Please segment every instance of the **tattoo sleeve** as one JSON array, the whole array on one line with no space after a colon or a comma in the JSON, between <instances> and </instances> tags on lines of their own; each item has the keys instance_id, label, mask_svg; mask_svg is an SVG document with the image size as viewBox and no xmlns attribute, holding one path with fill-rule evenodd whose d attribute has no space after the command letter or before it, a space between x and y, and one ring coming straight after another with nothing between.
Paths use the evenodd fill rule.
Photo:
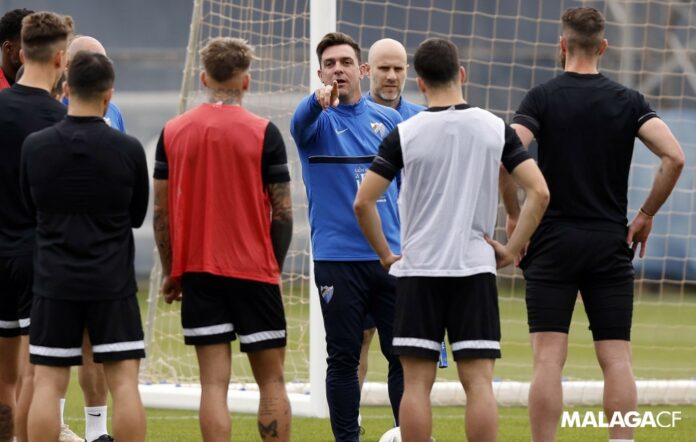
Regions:
<instances>
[{"instance_id":1,"label":"tattoo sleeve","mask_svg":"<svg viewBox=\"0 0 696 442\"><path fill-rule=\"evenodd\" d=\"M14 433L13 418L12 408L8 405L0 404L0 441L11 441Z\"/></svg>"},{"instance_id":2,"label":"tattoo sleeve","mask_svg":"<svg viewBox=\"0 0 696 442\"><path fill-rule=\"evenodd\" d=\"M170 239L168 203L168 180L162 180L154 179L154 205L153 224L155 240L161 261L163 274L168 276L171 272L172 264L172 251Z\"/></svg>"},{"instance_id":3,"label":"tattoo sleeve","mask_svg":"<svg viewBox=\"0 0 696 442\"><path fill-rule=\"evenodd\" d=\"M268 191L271 203L272 210L271 237L275 256L280 270L282 271L283 264L292 238L293 219L290 182L272 183L268 185Z\"/></svg>"}]
</instances>

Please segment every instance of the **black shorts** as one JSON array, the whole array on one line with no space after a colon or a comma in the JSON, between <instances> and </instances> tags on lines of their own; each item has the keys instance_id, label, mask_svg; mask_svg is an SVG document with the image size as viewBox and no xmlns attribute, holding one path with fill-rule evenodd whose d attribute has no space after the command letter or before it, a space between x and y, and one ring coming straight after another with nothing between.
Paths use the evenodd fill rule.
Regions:
<instances>
[{"instance_id":1,"label":"black shorts","mask_svg":"<svg viewBox=\"0 0 696 442\"><path fill-rule=\"evenodd\" d=\"M31 314L32 326L30 332L30 361L34 364L56 366L64 366L81 365L83 333L87 329L92 347L93 359L96 363L145 358L142 323L137 298L133 295L123 298L96 301L66 300L35 296Z\"/></svg>"},{"instance_id":2,"label":"black shorts","mask_svg":"<svg viewBox=\"0 0 696 442\"><path fill-rule=\"evenodd\" d=\"M529 328L530 332L555 332L568 333L572 315L578 294L580 291L594 341L613 339L630 340L633 306L634 272L632 261L634 253L626 243L626 229L589 230L566 224L547 224L541 226L533 235L528 252L521 264L526 282L526 298Z\"/></svg>"},{"instance_id":3,"label":"black shorts","mask_svg":"<svg viewBox=\"0 0 696 442\"><path fill-rule=\"evenodd\" d=\"M500 358L500 325L497 290L495 276L489 272L465 277L397 277L396 317L394 325L393 354L420 357L437 361L440 355L440 349L446 330L455 360L475 358Z\"/></svg>"},{"instance_id":4,"label":"black shorts","mask_svg":"<svg viewBox=\"0 0 696 442\"><path fill-rule=\"evenodd\" d=\"M185 273L182 278L182 322L185 344L190 345L206 345L231 342L239 335L241 352L249 352L286 346L286 322L280 289L278 285L219 276L206 273Z\"/></svg>"},{"instance_id":5,"label":"black shorts","mask_svg":"<svg viewBox=\"0 0 696 442\"><path fill-rule=\"evenodd\" d=\"M33 259L32 255L11 257L0 257L0 337L15 337L20 335L27 335L29 331L31 307L32 303Z\"/></svg>"},{"instance_id":6,"label":"black shorts","mask_svg":"<svg viewBox=\"0 0 696 442\"><path fill-rule=\"evenodd\" d=\"M374 319L370 313L367 313L364 319L363 324L363 330L370 330L374 328L376 328L376 323Z\"/></svg>"}]
</instances>

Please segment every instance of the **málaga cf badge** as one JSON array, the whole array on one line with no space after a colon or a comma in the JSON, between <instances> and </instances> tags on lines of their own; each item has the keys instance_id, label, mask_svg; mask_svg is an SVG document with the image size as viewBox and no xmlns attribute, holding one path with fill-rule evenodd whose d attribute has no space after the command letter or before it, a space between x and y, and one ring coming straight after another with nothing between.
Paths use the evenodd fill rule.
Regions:
<instances>
[{"instance_id":1,"label":"m\u00e1laga cf badge","mask_svg":"<svg viewBox=\"0 0 696 442\"><path fill-rule=\"evenodd\" d=\"M386 135L386 131L384 126L383 123L377 122L371 122L370 125L373 132L381 137L383 137Z\"/></svg>"}]
</instances>

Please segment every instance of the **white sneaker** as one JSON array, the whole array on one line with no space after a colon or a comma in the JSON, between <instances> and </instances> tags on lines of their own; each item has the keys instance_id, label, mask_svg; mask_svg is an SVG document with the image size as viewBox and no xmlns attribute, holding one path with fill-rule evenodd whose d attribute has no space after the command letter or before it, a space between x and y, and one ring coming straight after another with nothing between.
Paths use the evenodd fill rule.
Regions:
<instances>
[{"instance_id":1,"label":"white sneaker","mask_svg":"<svg viewBox=\"0 0 696 442\"><path fill-rule=\"evenodd\" d=\"M84 439L75 434L69 427L68 425L61 425L61 430L59 435L58 442L85 442Z\"/></svg>"}]
</instances>

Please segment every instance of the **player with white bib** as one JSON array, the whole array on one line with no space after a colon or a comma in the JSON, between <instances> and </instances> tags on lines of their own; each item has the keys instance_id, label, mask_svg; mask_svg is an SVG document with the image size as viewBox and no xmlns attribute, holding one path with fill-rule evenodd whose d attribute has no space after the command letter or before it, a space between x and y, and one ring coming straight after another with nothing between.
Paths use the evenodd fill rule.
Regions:
<instances>
[{"instance_id":1,"label":"player with white bib","mask_svg":"<svg viewBox=\"0 0 696 442\"><path fill-rule=\"evenodd\" d=\"M356 196L355 211L367 239L380 258L381 264L397 277L396 317L394 327L393 352L399 356L404 369L404 393L400 409L401 438L405 441L425 441L431 436L432 424L430 393L434 382L441 342L446 330L467 398L465 434L470 441L495 441L497 436L497 409L491 383L495 358L500 358L500 326L495 275L497 267L508 265L530 237L541 218L549 197L542 175L512 129L490 112L468 105L464 100L461 87L466 77L455 44L443 39L428 39L419 46L414 56L418 87L426 97L428 109L399 124L385 139ZM517 230L505 247L490 239L495 229L498 195L498 173L501 161L528 193ZM402 253L394 252L384 236L380 215L376 208L377 201L400 172L402 180L399 201Z\"/></svg>"}]
</instances>

